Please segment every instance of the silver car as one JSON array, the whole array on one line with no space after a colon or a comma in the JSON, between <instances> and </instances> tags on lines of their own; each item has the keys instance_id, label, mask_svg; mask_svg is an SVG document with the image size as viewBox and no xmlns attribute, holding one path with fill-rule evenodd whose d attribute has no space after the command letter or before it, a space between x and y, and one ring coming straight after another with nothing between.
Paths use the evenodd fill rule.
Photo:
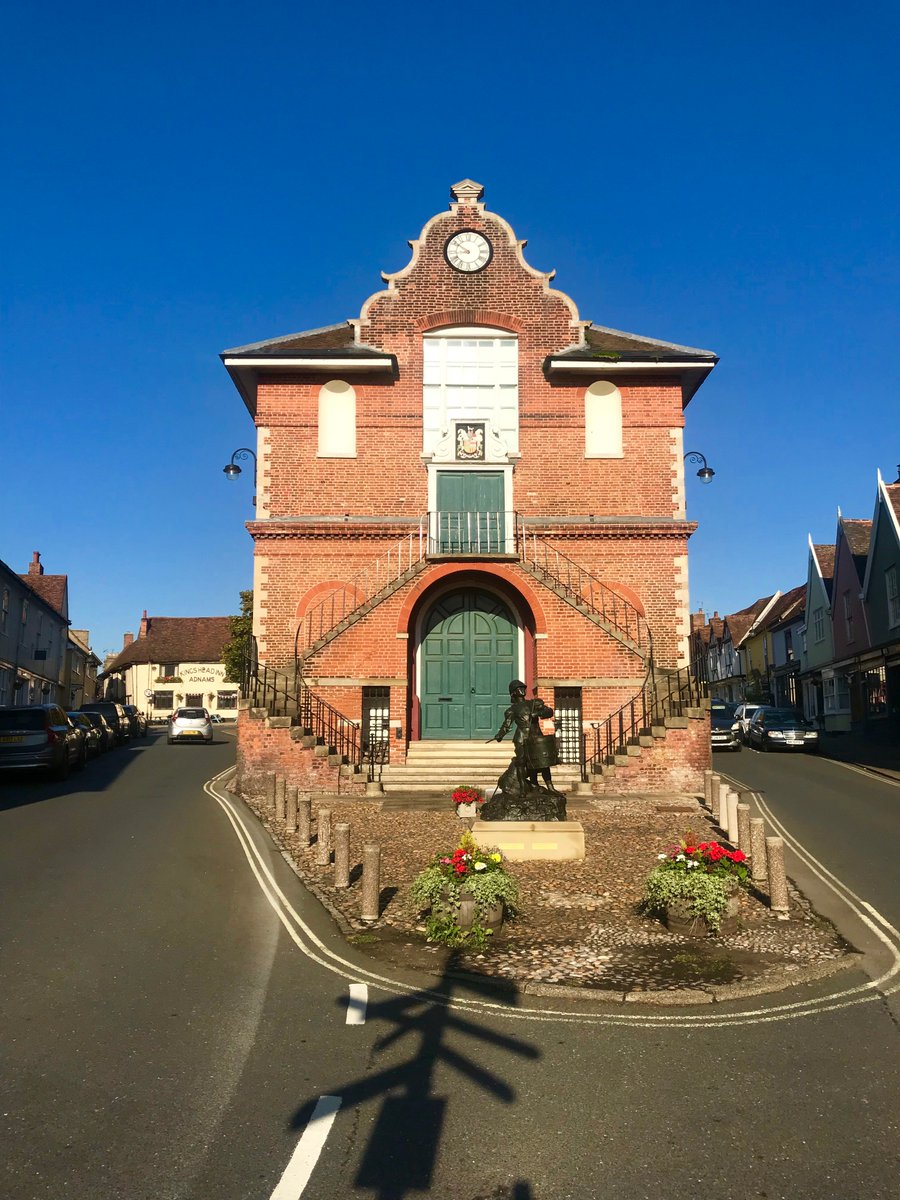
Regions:
<instances>
[{"instance_id":1,"label":"silver car","mask_svg":"<svg viewBox=\"0 0 900 1200\"><path fill-rule=\"evenodd\" d=\"M167 743L170 745L177 741L201 741L210 745L213 741L213 728L208 711L204 708L179 708L174 711L169 720L167 734Z\"/></svg>"}]
</instances>

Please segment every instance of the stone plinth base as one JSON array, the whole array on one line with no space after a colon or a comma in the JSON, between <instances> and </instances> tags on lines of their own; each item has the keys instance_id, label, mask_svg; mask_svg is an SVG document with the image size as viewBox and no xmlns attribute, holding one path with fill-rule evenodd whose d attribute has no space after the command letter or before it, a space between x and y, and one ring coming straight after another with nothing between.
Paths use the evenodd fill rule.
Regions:
<instances>
[{"instance_id":1,"label":"stone plinth base","mask_svg":"<svg viewBox=\"0 0 900 1200\"><path fill-rule=\"evenodd\" d=\"M477 818L472 827L472 833L478 845L496 847L509 861L564 860L579 860L585 857L584 829L580 822L568 821L529 822L523 821L483 821Z\"/></svg>"}]
</instances>

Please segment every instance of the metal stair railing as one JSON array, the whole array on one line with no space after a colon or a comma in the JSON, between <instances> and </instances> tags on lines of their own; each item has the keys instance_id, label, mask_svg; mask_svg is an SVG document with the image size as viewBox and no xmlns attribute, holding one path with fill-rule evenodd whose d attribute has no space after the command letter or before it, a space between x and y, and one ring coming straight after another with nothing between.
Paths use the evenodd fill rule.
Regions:
<instances>
[{"instance_id":1,"label":"metal stair railing","mask_svg":"<svg viewBox=\"0 0 900 1200\"><path fill-rule=\"evenodd\" d=\"M299 658L301 634L307 649L326 640L345 622L377 603L424 565L426 554L426 524L424 519L419 519L415 528L351 580L327 594L305 614L298 626L295 638L295 657Z\"/></svg>"},{"instance_id":2,"label":"metal stair railing","mask_svg":"<svg viewBox=\"0 0 900 1200\"><path fill-rule=\"evenodd\" d=\"M534 574L552 586L576 607L585 609L599 619L607 630L630 650L648 663L652 662L652 639L648 623L636 606L535 533L529 532L520 521L518 541L521 562L529 566Z\"/></svg>"},{"instance_id":3,"label":"metal stair railing","mask_svg":"<svg viewBox=\"0 0 900 1200\"><path fill-rule=\"evenodd\" d=\"M262 708L271 716L296 716L301 728L318 743L327 747L329 753L338 755L343 763L351 765L355 771L360 772L363 758L359 725L313 693L297 674L292 677L285 672L254 661L249 656L242 661L240 686L242 695L255 708Z\"/></svg>"},{"instance_id":4,"label":"metal stair railing","mask_svg":"<svg viewBox=\"0 0 900 1200\"><path fill-rule=\"evenodd\" d=\"M692 664L670 672L656 670L652 690L646 686L605 720L592 725L593 739L593 752L584 756L582 779L587 783L590 773L597 773L600 767L614 759L616 755L625 753L628 745L654 725L663 723L666 717L682 715L683 708L697 707L708 694L707 682L698 676Z\"/></svg>"}]
</instances>

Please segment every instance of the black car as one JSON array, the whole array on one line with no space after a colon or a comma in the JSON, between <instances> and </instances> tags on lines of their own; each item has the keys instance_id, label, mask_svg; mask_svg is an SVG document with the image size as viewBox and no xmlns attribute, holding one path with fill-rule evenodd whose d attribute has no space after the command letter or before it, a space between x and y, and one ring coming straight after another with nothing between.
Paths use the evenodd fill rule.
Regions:
<instances>
[{"instance_id":1,"label":"black car","mask_svg":"<svg viewBox=\"0 0 900 1200\"><path fill-rule=\"evenodd\" d=\"M95 727L87 713L76 711L68 711L67 715L72 723L77 727L81 729L84 735L86 754L88 758L97 756L104 749L103 740L99 728Z\"/></svg>"},{"instance_id":2,"label":"black car","mask_svg":"<svg viewBox=\"0 0 900 1200\"><path fill-rule=\"evenodd\" d=\"M81 769L87 760L84 733L73 724L60 706L53 704L0 707L0 771L42 769L51 772L56 779L65 779L72 768Z\"/></svg>"},{"instance_id":3,"label":"black car","mask_svg":"<svg viewBox=\"0 0 900 1200\"><path fill-rule=\"evenodd\" d=\"M742 747L740 732L740 727L735 715L736 705L719 699L712 699L711 704L711 744L713 750L726 750L739 752Z\"/></svg>"},{"instance_id":4,"label":"black car","mask_svg":"<svg viewBox=\"0 0 900 1200\"><path fill-rule=\"evenodd\" d=\"M762 705L753 716L748 727L748 744L762 751L767 751L775 749L797 750L815 753L818 749L819 736L815 726L800 713L794 710Z\"/></svg>"},{"instance_id":5,"label":"black car","mask_svg":"<svg viewBox=\"0 0 900 1200\"><path fill-rule=\"evenodd\" d=\"M101 741L100 751L108 751L117 745L117 736L115 730L109 725L102 713L91 711L82 711L82 715L89 720L93 727L98 731Z\"/></svg>"},{"instance_id":6,"label":"black car","mask_svg":"<svg viewBox=\"0 0 900 1200\"><path fill-rule=\"evenodd\" d=\"M129 740L131 736L131 724L122 705L113 701L87 701L79 707L81 712L99 712L104 716L107 722L113 729L116 735L117 742L121 744Z\"/></svg>"},{"instance_id":7,"label":"black car","mask_svg":"<svg viewBox=\"0 0 900 1200\"><path fill-rule=\"evenodd\" d=\"M143 737L147 735L147 722L145 717L135 705L131 704L126 704L122 706L129 720L132 737Z\"/></svg>"}]
</instances>

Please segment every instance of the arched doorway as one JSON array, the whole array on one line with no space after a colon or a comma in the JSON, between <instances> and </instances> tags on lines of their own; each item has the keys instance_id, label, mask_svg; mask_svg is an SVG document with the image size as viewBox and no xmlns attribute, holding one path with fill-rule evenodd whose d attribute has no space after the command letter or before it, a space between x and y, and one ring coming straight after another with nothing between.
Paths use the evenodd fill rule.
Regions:
<instances>
[{"instance_id":1,"label":"arched doorway","mask_svg":"<svg viewBox=\"0 0 900 1200\"><path fill-rule=\"evenodd\" d=\"M422 624L419 654L419 692L421 719L421 739L426 740L485 740L496 733L509 702L508 684L518 673L519 628L512 612L506 603L497 596L481 589L459 589L442 595L426 613Z\"/></svg>"}]
</instances>

